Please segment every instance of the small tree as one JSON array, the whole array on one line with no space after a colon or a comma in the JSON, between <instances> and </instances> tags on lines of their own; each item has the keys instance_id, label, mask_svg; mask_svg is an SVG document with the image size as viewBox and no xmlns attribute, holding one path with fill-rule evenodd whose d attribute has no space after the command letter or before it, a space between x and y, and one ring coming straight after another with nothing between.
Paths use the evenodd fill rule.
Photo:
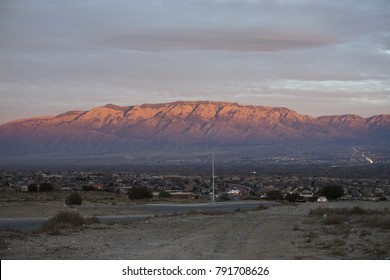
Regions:
<instances>
[{"instance_id":1,"label":"small tree","mask_svg":"<svg viewBox=\"0 0 390 280\"><path fill-rule=\"evenodd\" d=\"M280 190L273 190L268 193L267 194L267 200L279 200L283 199L283 196Z\"/></svg>"},{"instance_id":2,"label":"small tree","mask_svg":"<svg viewBox=\"0 0 390 280\"><path fill-rule=\"evenodd\" d=\"M142 186L138 187L133 187L130 191L128 195L130 199L145 199L152 198L153 196L152 192L149 188Z\"/></svg>"},{"instance_id":3,"label":"small tree","mask_svg":"<svg viewBox=\"0 0 390 280\"><path fill-rule=\"evenodd\" d=\"M31 192L36 192L38 190L38 186L35 184L33 183L28 186L28 191Z\"/></svg>"},{"instance_id":4,"label":"small tree","mask_svg":"<svg viewBox=\"0 0 390 280\"><path fill-rule=\"evenodd\" d=\"M300 196L299 193L288 193L285 197L286 200L290 202L296 202L297 198Z\"/></svg>"},{"instance_id":5,"label":"small tree","mask_svg":"<svg viewBox=\"0 0 390 280\"><path fill-rule=\"evenodd\" d=\"M344 195L344 191L342 186L325 186L322 190L322 195L324 196L329 200L334 200Z\"/></svg>"},{"instance_id":6,"label":"small tree","mask_svg":"<svg viewBox=\"0 0 390 280\"><path fill-rule=\"evenodd\" d=\"M67 205L81 205L82 203L82 198L80 194L76 192L73 192L66 198L65 203Z\"/></svg>"}]
</instances>

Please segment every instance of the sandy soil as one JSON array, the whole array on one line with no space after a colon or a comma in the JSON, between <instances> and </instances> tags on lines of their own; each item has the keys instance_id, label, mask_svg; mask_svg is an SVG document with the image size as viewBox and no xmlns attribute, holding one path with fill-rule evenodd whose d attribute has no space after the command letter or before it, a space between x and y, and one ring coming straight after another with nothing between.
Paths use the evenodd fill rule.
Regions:
<instances>
[{"instance_id":1,"label":"sandy soil","mask_svg":"<svg viewBox=\"0 0 390 280\"><path fill-rule=\"evenodd\" d=\"M377 209L382 210L390 207L390 202L360 202L307 203L273 206L264 210L218 214L214 213L191 213L176 215L167 215L127 224L95 224L66 229L59 235L50 235L46 233L25 233L10 231L0 232L0 259L7 259L390 259L390 227L363 223L358 216L349 217L341 223L331 224L324 223L326 216L309 216L309 211L320 207L333 208L347 207L352 208L357 206L366 209ZM10 216L42 216L42 212L52 214L67 207L53 200L46 203L28 202L20 208L20 201L1 202L1 217ZM86 205L81 211L82 215L101 214L98 201ZM106 215L121 214L121 205L114 203L113 207L103 207ZM390 213L381 214L380 221L390 222Z\"/></svg>"}]
</instances>

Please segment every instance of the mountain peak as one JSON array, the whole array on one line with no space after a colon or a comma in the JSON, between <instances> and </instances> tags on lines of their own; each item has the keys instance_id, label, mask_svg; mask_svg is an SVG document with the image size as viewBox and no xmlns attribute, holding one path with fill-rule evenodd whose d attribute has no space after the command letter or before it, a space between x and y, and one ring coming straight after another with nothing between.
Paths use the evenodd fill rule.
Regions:
<instances>
[{"instance_id":1,"label":"mountain peak","mask_svg":"<svg viewBox=\"0 0 390 280\"><path fill-rule=\"evenodd\" d=\"M333 141L337 140L350 141L384 140L390 136L390 115L382 115L365 118L355 115L327 116L316 118L298 113L285 107L270 107L247 105L242 105L233 102L213 101L177 101L171 103L147 104L128 106L121 106L109 104L86 111L70 111L54 117L45 117L26 119L5 124L0 126L0 152L4 154L37 152L48 153L59 150L64 153L91 152L110 152L127 151L141 146L146 149L149 145L176 144L188 145L228 141L239 144L251 145L251 144L299 141Z\"/></svg>"},{"instance_id":2,"label":"mountain peak","mask_svg":"<svg viewBox=\"0 0 390 280\"><path fill-rule=\"evenodd\" d=\"M105 105L104 104L103 108L107 108L117 110L126 110L129 108L125 106L120 106L113 104L110 103Z\"/></svg>"}]
</instances>

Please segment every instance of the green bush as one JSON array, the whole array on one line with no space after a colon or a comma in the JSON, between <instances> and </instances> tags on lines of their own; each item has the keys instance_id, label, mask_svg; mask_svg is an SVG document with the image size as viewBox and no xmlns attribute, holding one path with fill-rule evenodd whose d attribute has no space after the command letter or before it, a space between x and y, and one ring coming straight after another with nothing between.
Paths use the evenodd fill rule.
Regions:
<instances>
[{"instance_id":1,"label":"green bush","mask_svg":"<svg viewBox=\"0 0 390 280\"><path fill-rule=\"evenodd\" d=\"M130 190L128 195L130 199L145 199L152 198L153 196L152 192L149 188L141 186L139 187L134 187Z\"/></svg>"},{"instance_id":2,"label":"green bush","mask_svg":"<svg viewBox=\"0 0 390 280\"><path fill-rule=\"evenodd\" d=\"M82 198L80 194L76 192L73 192L66 198L65 203L67 205L81 205L82 203Z\"/></svg>"}]
</instances>

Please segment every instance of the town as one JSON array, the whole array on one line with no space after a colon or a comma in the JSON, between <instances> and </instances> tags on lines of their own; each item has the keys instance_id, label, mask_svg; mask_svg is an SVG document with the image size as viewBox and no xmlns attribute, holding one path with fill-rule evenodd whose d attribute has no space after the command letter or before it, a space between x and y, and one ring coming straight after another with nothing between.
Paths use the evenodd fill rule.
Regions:
<instances>
[{"instance_id":1,"label":"town","mask_svg":"<svg viewBox=\"0 0 390 280\"><path fill-rule=\"evenodd\" d=\"M178 199L192 201L206 202L212 200L213 190L213 182L211 174L191 175L172 175L168 174L158 175L144 173L101 171L71 171L67 170L53 171L2 170L0 174L0 192L36 192L59 191L64 192L81 191L98 191L115 193L119 195L127 195L132 188L141 187L148 189L156 199L159 197L173 200ZM252 171L239 173L236 175L226 175L214 176L214 195L215 201L245 200L256 200L260 199L281 200L285 199L298 202L315 201L322 196L324 187L337 187L342 189L342 193L337 198L343 200L366 200L377 201L390 199L390 181L388 176L375 176L371 174L359 176L347 176L337 172L332 176L326 172L315 174L307 174L303 172L280 174L267 172L261 173Z\"/></svg>"}]
</instances>

